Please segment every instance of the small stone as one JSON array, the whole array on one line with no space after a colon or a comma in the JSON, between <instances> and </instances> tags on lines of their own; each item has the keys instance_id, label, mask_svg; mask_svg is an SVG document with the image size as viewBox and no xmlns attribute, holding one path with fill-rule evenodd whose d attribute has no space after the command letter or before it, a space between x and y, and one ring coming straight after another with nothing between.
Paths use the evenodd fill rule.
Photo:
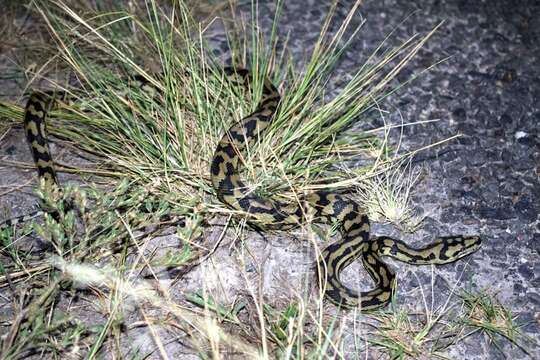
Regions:
<instances>
[{"instance_id":1,"label":"small stone","mask_svg":"<svg viewBox=\"0 0 540 360\"><path fill-rule=\"evenodd\" d=\"M530 147L535 145L536 144L536 140L535 137L528 135L527 136L521 137L517 139L517 142L522 145L525 145Z\"/></svg>"},{"instance_id":2,"label":"small stone","mask_svg":"<svg viewBox=\"0 0 540 360\"><path fill-rule=\"evenodd\" d=\"M528 136L528 133L527 133L523 131L518 131L515 133L515 137L517 141L518 140L520 139Z\"/></svg>"}]
</instances>

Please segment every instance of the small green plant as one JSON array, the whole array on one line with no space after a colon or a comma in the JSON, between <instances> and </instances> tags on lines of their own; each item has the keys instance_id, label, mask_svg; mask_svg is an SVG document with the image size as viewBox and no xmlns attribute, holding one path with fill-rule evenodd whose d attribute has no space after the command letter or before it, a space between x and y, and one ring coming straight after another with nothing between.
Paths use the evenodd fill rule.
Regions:
<instances>
[{"instance_id":1,"label":"small green plant","mask_svg":"<svg viewBox=\"0 0 540 360\"><path fill-rule=\"evenodd\" d=\"M487 291L480 291L475 293L466 291L459 295L462 300L465 307L465 313L459 320L466 326L472 329L467 336L477 332L483 333L489 338L491 343L504 354L499 342L500 338L506 339L526 353L530 354L525 346L526 343L534 343L535 341L522 333L520 329L523 325L519 325L516 321L518 317L507 307L500 303L496 295Z\"/></svg>"},{"instance_id":2,"label":"small green plant","mask_svg":"<svg viewBox=\"0 0 540 360\"><path fill-rule=\"evenodd\" d=\"M289 338L289 333L293 330L289 328L294 323L294 319L297 317L299 312L297 304L290 304L280 313L276 314L276 311L266 304L264 304L263 309L265 316L267 320L270 325L270 331L273 336L279 344L283 345L283 342Z\"/></svg>"}]
</instances>

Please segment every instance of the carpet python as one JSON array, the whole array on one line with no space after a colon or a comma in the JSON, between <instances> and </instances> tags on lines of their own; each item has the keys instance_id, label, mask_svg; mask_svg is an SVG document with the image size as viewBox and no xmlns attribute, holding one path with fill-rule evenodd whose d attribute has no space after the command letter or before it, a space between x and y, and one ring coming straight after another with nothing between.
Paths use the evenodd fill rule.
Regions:
<instances>
[{"instance_id":1,"label":"carpet python","mask_svg":"<svg viewBox=\"0 0 540 360\"><path fill-rule=\"evenodd\" d=\"M279 92L269 79L265 79L260 100L255 111L227 130L219 142L211 163L211 181L221 202L248 215L248 223L268 229L289 230L305 223L307 214L317 222L338 223L342 238L323 249L316 262L316 274L326 299L342 308L359 308L364 311L384 306L391 300L396 284L394 271L382 261L381 256L390 256L407 263L416 265L450 263L474 252L480 248L481 240L479 236L464 236L460 235L441 237L425 247L416 249L409 246L402 241L385 236L370 238L370 223L367 215L358 203L338 193L323 191L318 191L305 195L296 203L285 203L275 199L264 198L252 192L251 188L242 181L240 174L242 166L240 157L244 149L258 140L271 123L277 110L280 99ZM45 120L48 112L55 100L51 92L33 92L27 102L24 118L24 128L40 178L57 185L57 179L46 136ZM340 282L340 272L358 258L376 285L372 290L357 292ZM232 83L250 88L251 73L247 70L228 67L223 70ZM6 221L3 226L26 220L29 215ZM35 212L32 217L39 215Z\"/></svg>"},{"instance_id":2,"label":"carpet python","mask_svg":"<svg viewBox=\"0 0 540 360\"><path fill-rule=\"evenodd\" d=\"M211 166L211 179L219 199L230 207L247 214L249 222L271 229L287 230L296 227L305 221L307 212L317 221L338 223L342 238L323 249L317 261L316 268L317 276L326 298L331 302L343 308L351 308L358 307L362 310L370 310L386 305L390 301L395 288L395 273L381 260L381 256L390 256L407 263L416 265L425 264L445 264L457 260L478 250L481 244L481 237L460 235L441 237L425 247L417 249L410 247L402 241L386 237L370 238L370 225L368 217L359 204L337 193L322 191L314 192L303 197L296 203L284 203L274 199L264 198L254 193L250 187L243 182L240 176L241 165L240 156L245 148L256 141L270 125L276 113L280 99L279 92L269 79L265 79L260 100L255 111L227 130L219 142L214 154ZM363 292L357 292L345 286L340 280L340 272L356 259L361 259L364 267L376 285L374 289ZM248 88L251 77L250 71L243 69L226 68L225 72L237 82Z\"/></svg>"}]
</instances>

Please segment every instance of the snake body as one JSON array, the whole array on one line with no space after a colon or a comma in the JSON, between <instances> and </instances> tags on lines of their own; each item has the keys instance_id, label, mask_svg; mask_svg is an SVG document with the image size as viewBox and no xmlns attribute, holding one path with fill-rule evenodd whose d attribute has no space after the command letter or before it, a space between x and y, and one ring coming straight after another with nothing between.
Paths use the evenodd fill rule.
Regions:
<instances>
[{"instance_id":1,"label":"snake body","mask_svg":"<svg viewBox=\"0 0 540 360\"><path fill-rule=\"evenodd\" d=\"M25 109L24 124L25 133L27 140L30 145L32 156L37 169L39 178L51 183L57 184L57 178L46 135L46 120L47 114L56 98L51 93L41 92L33 92L29 98Z\"/></svg>"},{"instance_id":2,"label":"snake body","mask_svg":"<svg viewBox=\"0 0 540 360\"><path fill-rule=\"evenodd\" d=\"M54 92L48 92L36 91L31 93L25 107L24 118L24 129L27 141L30 146L31 151L38 173L38 177L48 183L57 186L58 182L48 142L46 128L46 118L49 111L55 100L55 96ZM39 210L28 214L9 219L0 223L0 231L7 227L14 226L45 214L43 210Z\"/></svg>"},{"instance_id":3,"label":"snake body","mask_svg":"<svg viewBox=\"0 0 540 360\"><path fill-rule=\"evenodd\" d=\"M300 199L299 203L285 203L272 199L264 198L254 193L242 180L240 176L241 164L239 160L243 150L258 139L269 126L276 113L280 98L278 90L269 80L265 79L260 100L255 111L227 130L219 142L214 154L211 166L211 179L219 199L230 207L249 215L248 221L267 228L285 230L293 228L306 221L305 214L310 211L316 221L329 222L337 222L342 236L340 240L327 246L321 253L317 261L316 272L326 298L333 303L344 308L360 307L361 310L369 310L386 305L390 300L395 287L395 273L382 261L381 256L390 256L413 265L430 264L445 264L459 259L476 251L481 245L481 237L457 235L437 238L433 243L419 249L412 248L402 241L388 237L370 238L370 225L368 217L359 204L339 194L322 191L313 192ZM340 272L355 260L361 258L364 267L377 286L370 291L357 292L345 286L340 280ZM226 73L248 88L251 76L248 70L226 69Z\"/></svg>"},{"instance_id":4,"label":"snake body","mask_svg":"<svg viewBox=\"0 0 540 360\"><path fill-rule=\"evenodd\" d=\"M370 225L368 217L359 204L338 193L319 191L303 196L298 203L287 203L257 195L243 181L240 176L241 164L240 157L245 148L256 141L270 125L276 113L280 99L279 92L269 79L265 79L260 100L255 111L228 129L219 142L211 163L211 180L220 201L232 208L249 215L248 221L254 225L260 225L268 229L289 230L306 221L306 213L319 222L338 223L342 238L323 249L316 262L316 273L325 296L329 301L343 308L359 307L363 311L385 306L390 300L395 289L395 273L382 261L381 256L390 256L411 264L445 264L461 258L475 251L480 247L481 241L478 236L451 236L439 238L425 248L415 249L401 241L387 237L370 238ZM58 184L46 137L45 118L53 100L50 93L36 92L31 95L26 106L24 120L25 131L40 178L52 183ZM356 259L361 259L364 267L375 283L375 287L370 291L357 292L345 286L340 280L340 272ZM250 88L251 73L245 69L225 68L225 74L235 83Z\"/></svg>"}]
</instances>

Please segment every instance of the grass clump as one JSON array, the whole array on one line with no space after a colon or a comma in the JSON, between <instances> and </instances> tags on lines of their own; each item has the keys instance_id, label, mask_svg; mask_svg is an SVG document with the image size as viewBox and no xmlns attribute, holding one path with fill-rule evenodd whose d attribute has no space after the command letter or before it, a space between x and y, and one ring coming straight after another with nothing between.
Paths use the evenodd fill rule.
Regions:
<instances>
[{"instance_id":1,"label":"grass clump","mask_svg":"<svg viewBox=\"0 0 540 360\"><path fill-rule=\"evenodd\" d=\"M439 300L434 291L434 275L432 272L431 295L427 297L425 291L420 288L422 306L418 306L414 309L399 308L393 305L389 310L381 310L368 315L366 323L368 330L358 336L372 346L372 351L377 351L387 355L391 359L451 359L453 347L461 343L468 337L482 333L486 334L491 343L506 357L506 352L500 342L501 338L506 339L512 346L516 346L525 353L529 355L529 346L537 346L535 341L521 332L522 325L518 325L515 321L517 317L513 311L499 302L496 296L483 290L476 291L470 290L456 292L457 282L450 290L449 294L442 296L443 302L439 305L435 305ZM366 345L365 352L370 349Z\"/></svg>"},{"instance_id":2,"label":"grass clump","mask_svg":"<svg viewBox=\"0 0 540 360\"><path fill-rule=\"evenodd\" d=\"M522 333L521 328L526 324L518 324L516 315L506 306L499 301L496 295L488 291L470 292L465 291L460 296L465 308L465 314L461 319L464 326L471 330L466 336L479 332L485 334L493 345L504 355L504 352L500 344L500 339L503 338L526 353L530 354L525 344L535 344L534 340Z\"/></svg>"}]
</instances>

